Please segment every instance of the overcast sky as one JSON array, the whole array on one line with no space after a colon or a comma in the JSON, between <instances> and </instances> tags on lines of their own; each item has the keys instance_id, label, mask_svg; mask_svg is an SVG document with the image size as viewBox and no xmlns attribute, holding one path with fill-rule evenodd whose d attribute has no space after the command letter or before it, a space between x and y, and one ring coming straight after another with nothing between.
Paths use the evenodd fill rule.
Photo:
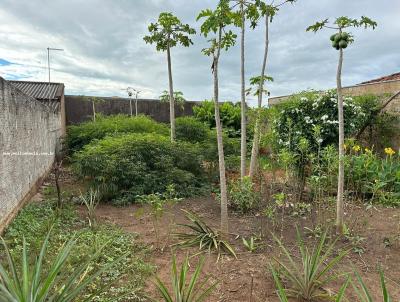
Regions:
<instances>
[{"instance_id":1,"label":"overcast sky","mask_svg":"<svg viewBox=\"0 0 400 302\"><path fill-rule=\"evenodd\" d=\"M64 48L63 52L51 53L52 81L65 83L66 94L77 94L111 96L124 96L123 88L130 86L143 90L141 97L157 98L168 86L166 58L165 53L157 53L153 45L146 45L143 39L149 23L156 20L160 12L167 11L174 13L185 23L189 23L198 30L200 24L194 20L201 9L216 7L217 0L29 0L0 0L0 75L7 79L47 81L47 47ZM317 20L343 15L354 17L366 15L379 22L376 31L357 29L352 31L357 41L345 51L344 73L343 78L344 85L350 85L400 71L400 0L298 0L296 4L283 6L271 25L270 52L267 73L276 79L269 87L273 96L284 95L310 88L321 89L334 87L338 52L331 47L329 39L331 32L325 31L315 34L305 32L305 28ZM183 92L188 100L201 100L212 97L212 76L210 70L210 59L201 54L201 49L205 47L206 40L198 35L193 39L194 44L191 48L175 47L172 52L175 89ZM221 99L238 101L240 93L239 46L235 47L222 55L220 71ZM263 50L264 27L253 31L248 30L246 44L246 78L260 73Z\"/></svg>"}]
</instances>

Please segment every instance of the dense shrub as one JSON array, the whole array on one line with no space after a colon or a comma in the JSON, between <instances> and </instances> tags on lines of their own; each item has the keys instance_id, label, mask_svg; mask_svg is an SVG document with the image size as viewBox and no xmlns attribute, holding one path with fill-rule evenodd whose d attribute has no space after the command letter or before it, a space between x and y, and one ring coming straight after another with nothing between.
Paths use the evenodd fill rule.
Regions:
<instances>
[{"instance_id":1,"label":"dense shrub","mask_svg":"<svg viewBox=\"0 0 400 302\"><path fill-rule=\"evenodd\" d=\"M180 117L176 119L176 139L191 142L204 142L210 138L210 131L207 125L192 117Z\"/></svg>"},{"instance_id":2,"label":"dense shrub","mask_svg":"<svg viewBox=\"0 0 400 302\"><path fill-rule=\"evenodd\" d=\"M320 93L311 91L298 94L291 97L286 101L280 104L274 108L272 131L275 139L277 149L286 148L292 151L298 151L299 143L301 139L307 140L312 150L317 150L319 146L322 147L332 144L337 144L338 138L338 123L337 100L336 91L331 91ZM378 100L374 97L374 99L361 97L355 98L345 97L344 102L345 135L348 136L355 133L363 126L370 115L370 112L376 107Z\"/></svg>"},{"instance_id":3,"label":"dense shrub","mask_svg":"<svg viewBox=\"0 0 400 302\"><path fill-rule=\"evenodd\" d=\"M78 175L91 178L94 184L110 197L119 197L125 194L133 196L164 192L168 185L175 184L177 193L181 196L186 196L196 194L203 183L202 155L198 146L184 142L171 143L168 137L155 134L128 134L120 136L108 137L102 140L95 141L84 147L82 151L76 153L73 157L74 168Z\"/></svg>"},{"instance_id":4,"label":"dense shrub","mask_svg":"<svg viewBox=\"0 0 400 302\"><path fill-rule=\"evenodd\" d=\"M236 136L240 135L241 121L241 111L240 104L234 104L230 102L224 102L220 104L220 114L221 122L226 131L232 136ZM209 125L210 128L214 128L216 126L215 121L215 113L214 102L206 100L199 105L194 107L193 110L195 118Z\"/></svg>"},{"instance_id":5,"label":"dense shrub","mask_svg":"<svg viewBox=\"0 0 400 302\"><path fill-rule=\"evenodd\" d=\"M95 122L92 121L83 123L79 125L75 125L68 127L67 136L67 144L70 151L76 151L81 149L85 145L96 139L101 139L109 135L121 133L155 133L165 135L169 135L169 130L167 126L157 122L146 116L141 116L133 117L122 115L113 115L115 116L102 117L98 117Z\"/></svg>"},{"instance_id":6,"label":"dense shrub","mask_svg":"<svg viewBox=\"0 0 400 302\"><path fill-rule=\"evenodd\" d=\"M236 210L242 213L246 213L252 210L257 206L261 199L261 195L256 189L250 177L245 177L242 179L238 179L233 181L228 184L228 194L231 207Z\"/></svg>"},{"instance_id":7,"label":"dense shrub","mask_svg":"<svg viewBox=\"0 0 400 302\"><path fill-rule=\"evenodd\" d=\"M349 188L364 195L364 196L382 204L392 206L400 206L400 156L390 147L385 148L385 157L382 158L368 148L363 149L357 144L352 146L346 146L347 152L345 160L345 165L347 181Z\"/></svg>"}]
</instances>

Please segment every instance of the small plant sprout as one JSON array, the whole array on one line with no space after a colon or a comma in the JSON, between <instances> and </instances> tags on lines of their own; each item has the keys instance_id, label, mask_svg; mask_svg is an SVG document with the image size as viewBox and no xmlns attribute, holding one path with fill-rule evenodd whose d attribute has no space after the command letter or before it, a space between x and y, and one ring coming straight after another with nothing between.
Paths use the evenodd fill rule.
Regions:
<instances>
[{"instance_id":1,"label":"small plant sprout","mask_svg":"<svg viewBox=\"0 0 400 302\"><path fill-rule=\"evenodd\" d=\"M341 81L343 61L343 50L347 48L349 44L354 43L354 38L352 34L345 31L351 28L363 27L366 28L370 27L374 30L377 25L376 22L367 17L363 16L359 19L353 19L343 16L335 19L332 25L329 24L329 18L308 27L307 31L317 32L323 29L329 29L335 31L335 34L330 37L332 43L332 47L339 51L339 57L337 73L337 87L338 109L339 141L338 140L339 158L339 168L337 197L336 224L338 233L343 233L344 219L344 164L345 166L344 159L345 154L344 145L344 109L343 104L342 81Z\"/></svg>"},{"instance_id":2,"label":"small plant sprout","mask_svg":"<svg viewBox=\"0 0 400 302\"><path fill-rule=\"evenodd\" d=\"M257 248L258 246L256 242L257 238L256 238L253 236L251 236L248 240L245 238L244 237L242 238L243 244L249 252L253 253Z\"/></svg>"},{"instance_id":3,"label":"small plant sprout","mask_svg":"<svg viewBox=\"0 0 400 302\"><path fill-rule=\"evenodd\" d=\"M80 197L82 204L84 204L87 210L88 219L89 225L91 228L95 228L97 223L96 220L96 209L99 203L100 199L99 192L97 189L92 189L92 188L85 194L81 194Z\"/></svg>"}]
</instances>

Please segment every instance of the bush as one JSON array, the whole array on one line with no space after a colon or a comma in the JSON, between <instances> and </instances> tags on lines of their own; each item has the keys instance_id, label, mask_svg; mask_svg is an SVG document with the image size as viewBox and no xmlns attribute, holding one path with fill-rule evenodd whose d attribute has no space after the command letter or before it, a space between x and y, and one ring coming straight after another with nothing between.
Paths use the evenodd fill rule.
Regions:
<instances>
[{"instance_id":1,"label":"bush","mask_svg":"<svg viewBox=\"0 0 400 302\"><path fill-rule=\"evenodd\" d=\"M123 115L113 115L115 116L102 117L98 117L95 122L92 121L83 123L78 125L69 126L67 132L67 145L70 151L74 152L78 150L95 139L101 139L109 135L124 133L155 133L169 136L169 129L165 124L158 123L149 117L143 116L132 117Z\"/></svg>"},{"instance_id":2,"label":"bush","mask_svg":"<svg viewBox=\"0 0 400 302\"><path fill-rule=\"evenodd\" d=\"M231 182L228 187L228 194L230 203L233 208L238 211L242 213L246 213L252 210L259 203L261 198L260 193L255 190L254 185L250 177L244 177L242 180L240 179Z\"/></svg>"},{"instance_id":3,"label":"bush","mask_svg":"<svg viewBox=\"0 0 400 302\"><path fill-rule=\"evenodd\" d=\"M197 145L181 142L171 143L168 137L155 134L128 134L114 137L108 137L102 140L95 141L84 147L82 151L75 153L73 157L74 169L79 176L88 177L92 180L94 185L98 186L106 197L114 198L126 194L133 196L155 193L163 193L169 184L175 184L177 192L180 196L188 196L196 194L203 185L203 170L201 166L202 160L201 152Z\"/></svg>"},{"instance_id":4,"label":"bush","mask_svg":"<svg viewBox=\"0 0 400 302\"><path fill-rule=\"evenodd\" d=\"M234 104L230 102L225 102L220 104L220 114L221 122L224 128L229 132L235 132L230 134L232 136L236 136L240 135L241 123L241 111L240 104ZM206 100L199 105L194 107L193 110L195 118L202 122L207 124L210 128L214 128L216 126L215 121L215 111L214 102Z\"/></svg>"},{"instance_id":5,"label":"bush","mask_svg":"<svg viewBox=\"0 0 400 302\"><path fill-rule=\"evenodd\" d=\"M210 131L207 125L192 117L180 117L176 119L176 139L191 142L204 142L210 138Z\"/></svg>"},{"instance_id":6,"label":"bush","mask_svg":"<svg viewBox=\"0 0 400 302\"><path fill-rule=\"evenodd\" d=\"M317 150L319 146L323 147L332 144L337 145L338 137L338 127L337 96L335 91L330 91L322 93L311 91L292 96L286 101L280 104L273 109L274 113L272 128L276 143L277 149L286 148L297 153L299 143L301 139L306 139L310 144L311 150ZM344 103L345 135L348 136L356 133L365 123L378 103L378 99L367 96L365 97L358 97L354 99L349 97L344 97Z\"/></svg>"}]
</instances>

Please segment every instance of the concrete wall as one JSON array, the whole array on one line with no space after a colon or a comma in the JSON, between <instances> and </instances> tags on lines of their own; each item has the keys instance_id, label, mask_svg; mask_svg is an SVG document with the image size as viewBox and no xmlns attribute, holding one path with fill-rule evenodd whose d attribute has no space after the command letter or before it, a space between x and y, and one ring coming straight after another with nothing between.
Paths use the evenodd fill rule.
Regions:
<instances>
[{"instance_id":1,"label":"concrete wall","mask_svg":"<svg viewBox=\"0 0 400 302\"><path fill-rule=\"evenodd\" d=\"M33 194L43 178L51 168L54 158L55 148L62 130L60 111L54 112L45 105L26 95L16 88L0 77L0 233L23 204Z\"/></svg>"},{"instance_id":2,"label":"concrete wall","mask_svg":"<svg viewBox=\"0 0 400 302\"><path fill-rule=\"evenodd\" d=\"M92 119L93 114L92 103L88 101L86 101L84 96L78 96L66 95L65 98L66 124L68 125L81 123ZM158 100L138 99L138 114L144 114L150 116L158 122L169 122L169 103L163 103ZM122 114L130 114L130 108L129 99L125 98L109 97L100 97L104 101L96 104L96 113L101 113L105 115ZM197 102L185 102L184 109L180 108L180 106L176 106L175 113L176 117L193 115L193 107L199 103ZM132 102L133 114L135 114L135 102L133 99Z\"/></svg>"}]
</instances>

